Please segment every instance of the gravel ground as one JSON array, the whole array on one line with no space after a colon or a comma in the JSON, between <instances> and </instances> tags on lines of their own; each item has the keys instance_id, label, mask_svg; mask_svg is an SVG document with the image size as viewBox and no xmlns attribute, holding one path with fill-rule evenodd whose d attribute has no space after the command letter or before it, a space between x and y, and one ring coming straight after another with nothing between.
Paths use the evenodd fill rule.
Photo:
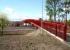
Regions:
<instances>
[{"instance_id":1,"label":"gravel ground","mask_svg":"<svg viewBox=\"0 0 70 50\"><path fill-rule=\"evenodd\" d=\"M0 50L70 50L70 47L67 46L63 44L58 40L57 40L51 36L49 35L48 35L44 30L42 34L40 29L35 31L34 32L23 35L6 35L0 36Z\"/></svg>"},{"instance_id":2,"label":"gravel ground","mask_svg":"<svg viewBox=\"0 0 70 50\"><path fill-rule=\"evenodd\" d=\"M32 29L33 30L23 30L11 31L3 31L3 34L6 35L24 35L33 31L36 31Z\"/></svg>"},{"instance_id":3,"label":"gravel ground","mask_svg":"<svg viewBox=\"0 0 70 50\"><path fill-rule=\"evenodd\" d=\"M17 35L23 35L31 32L36 30L38 30L34 28L36 27L7 27L9 28L4 28L3 33L5 35L14 35L12 34ZM0 29L0 31L1 31L1 30Z\"/></svg>"}]
</instances>

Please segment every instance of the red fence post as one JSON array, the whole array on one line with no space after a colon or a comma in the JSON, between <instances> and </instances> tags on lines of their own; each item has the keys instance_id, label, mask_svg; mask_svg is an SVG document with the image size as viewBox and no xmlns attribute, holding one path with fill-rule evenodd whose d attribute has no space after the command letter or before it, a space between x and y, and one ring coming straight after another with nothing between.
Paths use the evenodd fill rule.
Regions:
<instances>
[{"instance_id":1,"label":"red fence post","mask_svg":"<svg viewBox=\"0 0 70 50\"><path fill-rule=\"evenodd\" d=\"M67 31L67 25L65 23L64 32L64 36L63 34L64 38L63 36L64 40L67 40L67 33L66 35Z\"/></svg>"}]
</instances>

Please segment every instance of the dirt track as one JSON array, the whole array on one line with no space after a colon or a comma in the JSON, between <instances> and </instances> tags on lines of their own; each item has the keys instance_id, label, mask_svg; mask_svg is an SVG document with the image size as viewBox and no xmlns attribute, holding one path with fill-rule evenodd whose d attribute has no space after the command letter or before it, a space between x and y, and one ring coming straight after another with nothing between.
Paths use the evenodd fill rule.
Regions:
<instances>
[{"instance_id":1,"label":"dirt track","mask_svg":"<svg viewBox=\"0 0 70 50\"><path fill-rule=\"evenodd\" d=\"M70 47L67 46L61 43L57 40L47 34L46 33L44 30L42 34L40 29L36 31L34 31L34 32L23 35L8 35L0 36L0 50L70 50Z\"/></svg>"}]
</instances>

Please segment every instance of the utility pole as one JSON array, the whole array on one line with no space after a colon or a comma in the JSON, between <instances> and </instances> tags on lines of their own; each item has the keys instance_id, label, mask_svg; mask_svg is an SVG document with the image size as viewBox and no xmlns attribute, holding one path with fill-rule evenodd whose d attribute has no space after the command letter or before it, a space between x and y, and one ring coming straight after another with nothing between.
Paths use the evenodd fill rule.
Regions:
<instances>
[{"instance_id":1,"label":"utility pole","mask_svg":"<svg viewBox=\"0 0 70 50\"><path fill-rule=\"evenodd\" d=\"M42 27L43 29L43 0L41 0L42 2L42 15L41 19L42 17L41 24L41 29ZM42 28L41 30L41 34L42 32Z\"/></svg>"}]
</instances>

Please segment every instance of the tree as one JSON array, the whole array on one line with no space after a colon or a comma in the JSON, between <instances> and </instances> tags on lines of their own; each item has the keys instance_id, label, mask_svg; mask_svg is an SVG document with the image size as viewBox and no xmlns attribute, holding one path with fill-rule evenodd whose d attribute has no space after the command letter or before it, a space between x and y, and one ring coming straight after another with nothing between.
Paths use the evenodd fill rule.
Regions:
<instances>
[{"instance_id":1,"label":"tree","mask_svg":"<svg viewBox=\"0 0 70 50\"><path fill-rule=\"evenodd\" d=\"M60 22L60 16L61 18L60 14L65 11L63 9L59 7L57 11L58 11L57 14L58 12L58 17L59 17L58 21ZM63 18L64 18L64 17L63 16Z\"/></svg>"},{"instance_id":2,"label":"tree","mask_svg":"<svg viewBox=\"0 0 70 50\"><path fill-rule=\"evenodd\" d=\"M56 21L56 17L58 8L58 3L61 1L59 0L46 0L46 10L50 12L50 10L51 8L53 12L52 13L54 16L54 21ZM49 10L49 8L50 8L50 9Z\"/></svg>"},{"instance_id":3,"label":"tree","mask_svg":"<svg viewBox=\"0 0 70 50\"><path fill-rule=\"evenodd\" d=\"M49 21L52 21L53 14L53 10L51 9L50 8L48 12L47 10L47 14L49 17Z\"/></svg>"},{"instance_id":4,"label":"tree","mask_svg":"<svg viewBox=\"0 0 70 50\"><path fill-rule=\"evenodd\" d=\"M3 29L7 26L9 21L8 20L6 15L4 14L0 14L0 24L1 34L3 34Z\"/></svg>"},{"instance_id":5,"label":"tree","mask_svg":"<svg viewBox=\"0 0 70 50\"><path fill-rule=\"evenodd\" d=\"M65 13L68 14L70 13L70 0L64 0L64 4L65 8L64 6L65 10Z\"/></svg>"},{"instance_id":6,"label":"tree","mask_svg":"<svg viewBox=\"0 0 70 50\"><path fill-rule=\"evenodd\" d=\"M69 27L70 25L70 20L67 20L67 23Z\"/></svg>"},{"instance_id":7,"label":"tree","mask_svg":"<svg viewBox=\"0 0 70 50\"><path fill-rule=\"evenodd\" d=\"M70 12L70 0L64 0L64 4L63 2L64 6L64 11L66 15L66 20L65 20L67 24L67 16Z\"/></svg>"}]
</instances>

